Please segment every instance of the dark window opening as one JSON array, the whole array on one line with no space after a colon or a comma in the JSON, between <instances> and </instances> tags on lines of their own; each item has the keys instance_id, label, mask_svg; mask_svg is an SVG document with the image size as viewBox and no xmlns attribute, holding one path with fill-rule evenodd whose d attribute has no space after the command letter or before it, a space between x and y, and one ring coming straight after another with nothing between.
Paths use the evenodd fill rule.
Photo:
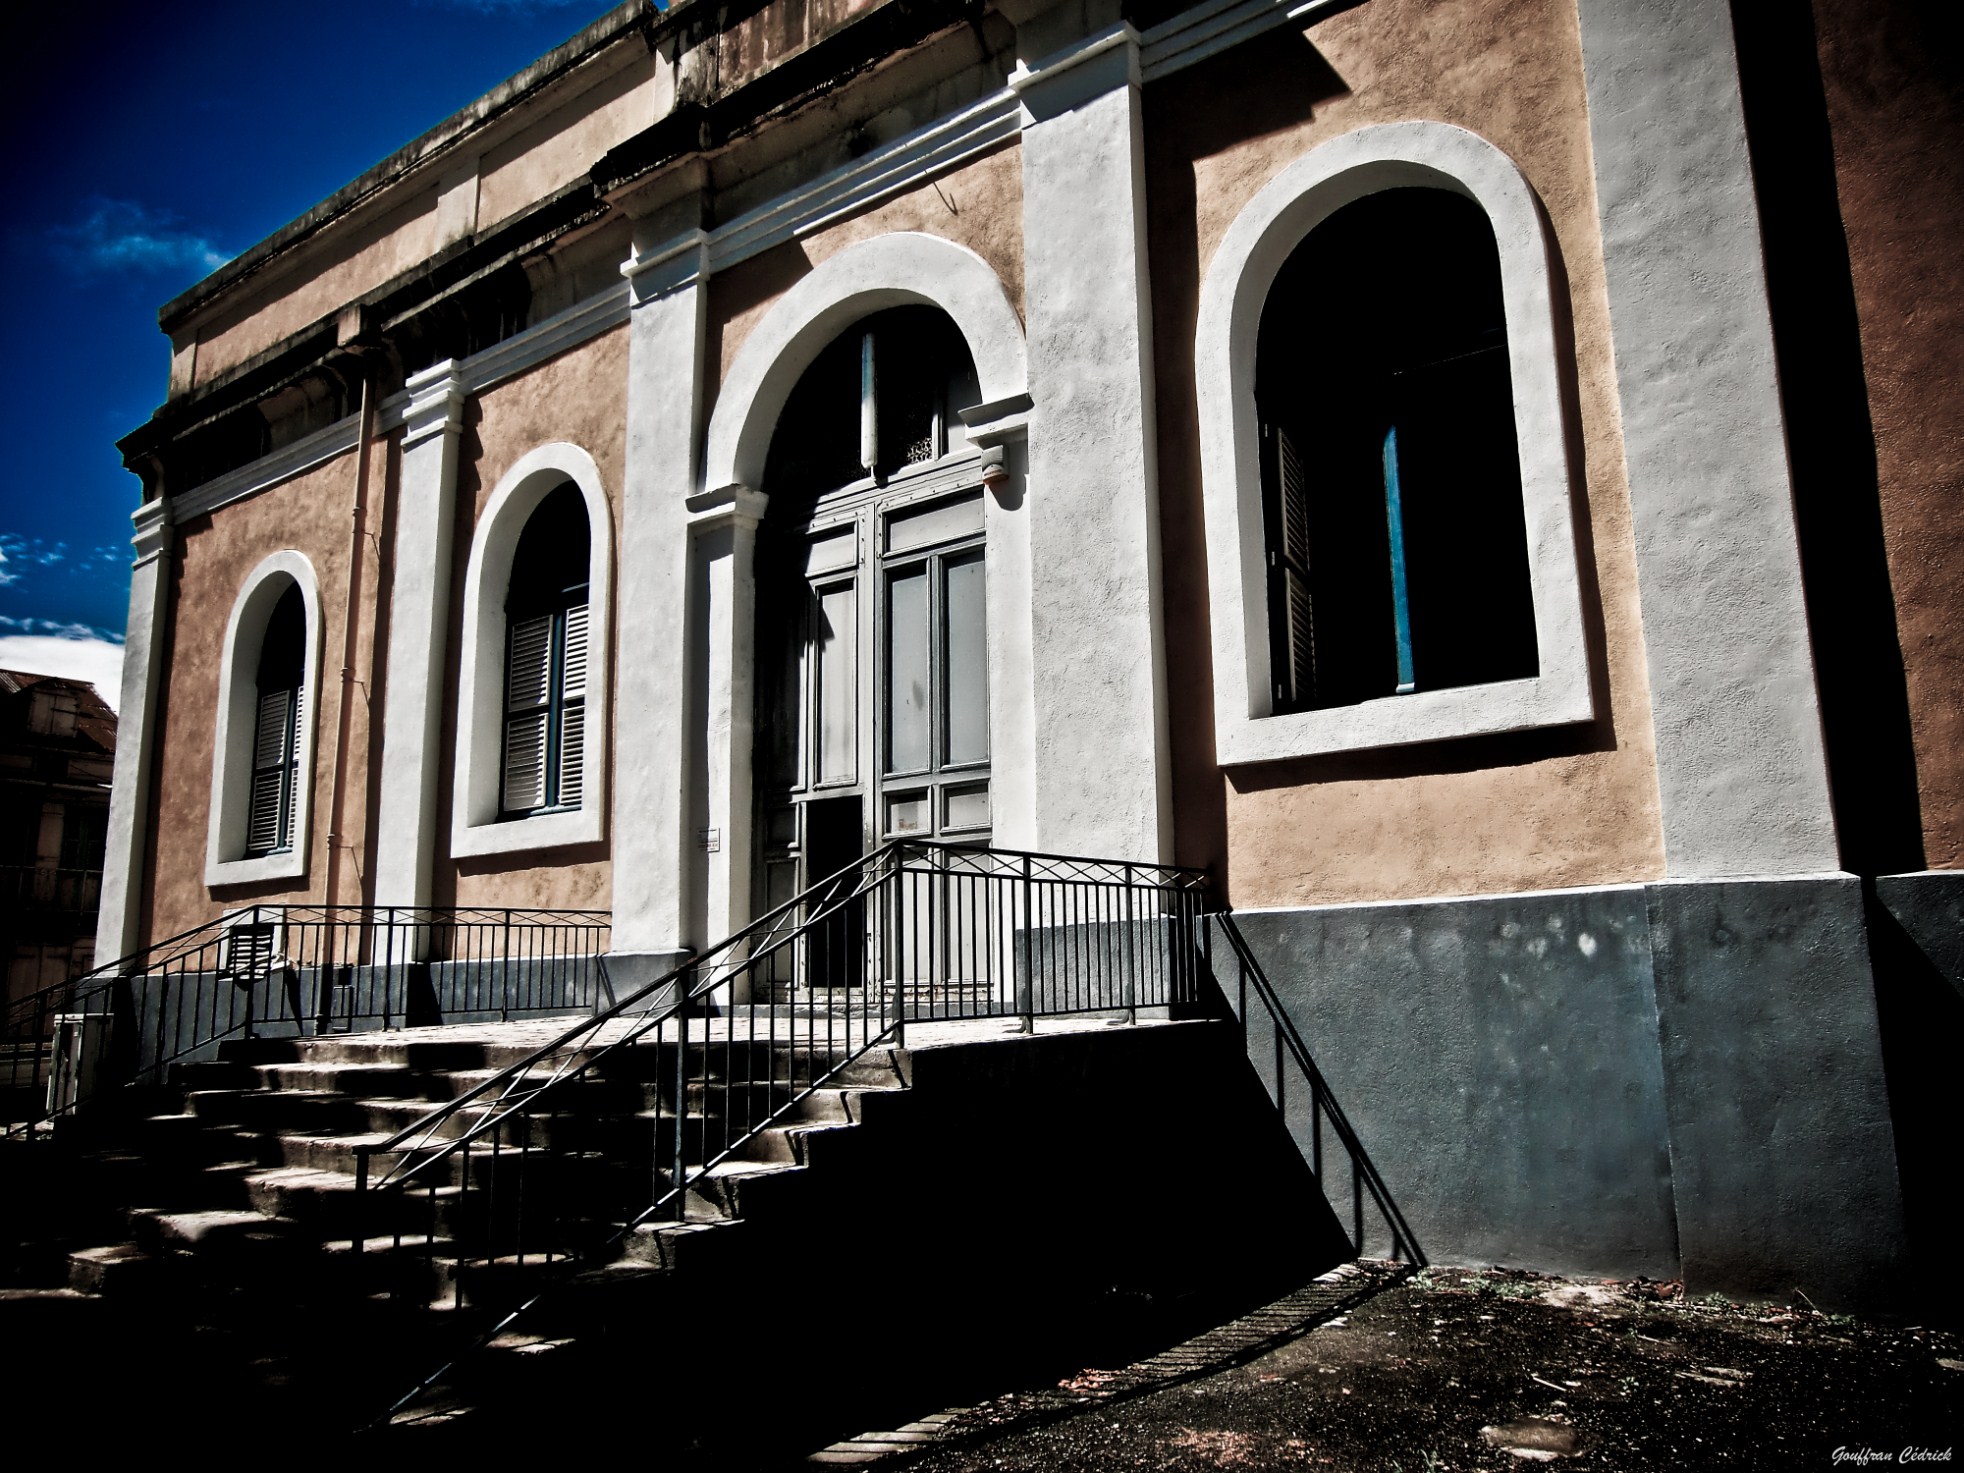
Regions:
<instances>
[{"instance_id":1,"label":"dark window opening","mask_svg":"<svg viewBox=\"0 0 1964 1473\"><path fill-rule=\"evenodd\" d=\"M306 611L299 585L290 583L267 620L255 675L256 712L247 827L246 858L291 852L299 782L300 735L304 731Z\"/></svg>"},{"instance_id":2,"label":"dark window opening","mask_svg":"<svg viewBox=\"0 0 1964 1473\"><path fill-rule=\"evenodd\" d=\"M1405 187L1368 196L1335 212L1298 246L1277 277L1262 316L1257 357L1273 708L1277 712L1334 707L1387 696L1535 676L1538 662L1498 254L1491 225L1476 203L1444 190Z\"/></svg>"},{"instance_id":3,"label":"dark window opening","mask_svg":"<svg viewBox=\"0 0 1964 1473\"><path fill-rule=\"evenodd\" d=\"M67 803L65 807L61 850L59 864L64 869L99 870L103 867L106 848L107 807L97 804Z\"/></svg>"},{"instance_id":4,"label":"dark window opening","mask_svg":"<svg viewBox=\"0 0 1964 1473\"><path fill-rule=\"evenodd\" d=\"M517 818L540 812L578 809L583 802L585 703L589 642L590 527L584 497L569 481L548 494L529 517L515 550L506 606L506 668L501 769L501 818Z\"/></svg>"},{"instance_id":5,"label":"dark window opening","mask_svg":"<svg viewBox=\"0 0 1964 1473\"><path fill-rule=\"evenodd\" d=\"M764 481L774 495L806 500L872 476L882 481L910 465L933 461L962 442L958 410L979 403L979 390L967 348L953 322L938 309L923 306L889 309L860 320L826 347L805 372L787 402L773 437Z\"/></svg>"}]
</instances>

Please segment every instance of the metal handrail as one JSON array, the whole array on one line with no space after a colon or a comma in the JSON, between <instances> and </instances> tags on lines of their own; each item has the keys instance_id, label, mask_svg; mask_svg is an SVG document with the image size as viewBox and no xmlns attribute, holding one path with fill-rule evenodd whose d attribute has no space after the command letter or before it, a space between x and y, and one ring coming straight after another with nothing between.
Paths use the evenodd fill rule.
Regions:
<instances>
[{"instance_id":1,"label":"metal handrail","mask_svg":"<svg viewBox=\"0 0 1964 1473\"><path fill-rule=\"evenodd\" d=\"M1426 1261L1415 1238L1356 1133L1229 909L1224 908L1208 918L1227 940L1237 963L1238 985L1236 998L1229 999L1222 987L1222 1002L1241 1026L1246 1051L1249 985L1267 1013L1274 1040L1275 1107L1279 1116L1287 1119L1284 1053L1307 1084L1310 1092L1310 1145L1304 1156L1320 1186L1325 1179L1320 1123L1327 1118L1338 1144L1351 1159L1353 1194L1350 1238L1354 1251L1364 1252L1362 1197L1367 1190L1391 1237L1391 1258L1422 1267Z\"/></svg>"},{"instance_id":2,"label":"metal handrail","mask_svg":"<svg viewBox=\"0 0 1964 1473\"><path fill-rule=\"evenodd\" d=\"M734 959L743 943L765 934L814 897L834 886L840 879L897 847L890 843L867 857L854 861L703 952L696 953L590 1019L581 1021L531 1054L425 1114L384 1141L357 1147L356 1154L364 1170L372 1157L415 1150L435 1137L448 1121L496 1089L497 1103L518 1105L559 1081L572 1064L585 1061L578 1045L604 1031L606 1025L632 1013L665 989L675 989L678 980L716 964L717 958ZM608 1051L631 1044L674 1012L676 1002L658 1012L650 1010L641 1025L607 1045ZM554 1061L561 1065L553 1074L520 1093L534 1067ZM478 1122L468 1136L446 1138L451 1144L442 1155L495 1125L496 1119ZM711 979L675 1001L693 1000L718 984ZM397 1178L387 1176L365 1183L378 1188ZM421 1169L420 1160L409 1169Z\"/></svg>"},{"instance_id":3,"label":"metal handrail","mask_svg":"<svg viewBox=\"0 0 1964 1473\"><path fill-rule=\"evenodd\" d=\"M477 1308L481 1346L582 1266L617 1258L637 1228L668 1216L683 1221L714 1170L876 1050L904 1047L909 1023L924 1017L1005 1017L1030 1030L1038 1016L1200 1004L1196 939L1207 877L1192 868L904 839L886 844L762 915L742 931L657 978L382 1142L357 1147L356 1253L394 1253L390 1282L426 1303L434 1291L455 1309ZM583 1114L578 1091L586 1084L636 1087L653 1107ZM441 1377L446 1364L397 1401L389 1416ZM518 1281L476 1287L516 1269Z\"/></svg>"},{"instance_id":4,"label":"metal handrail","mask_svg":"<svg viewBox=\"0 0 1964 1473\"><path fill-rule=\"evenodd\" d=\"M384 1141L356 1148L363 1171L374 1156L403 1155L402 1169L365 1182L375 1189L423 1171L496 1127L509 1113L560 1082L576 1064L582 1071L601 1056L584 1054L582 1044L598 1037L610 1023L633 1013L666 988L676 993L666 1007L648 1011L638 1025L605 1045L605 1053L632 1046L672 1016L678 1007L698 1002L725 984L734 972L752 968L794 944L863 896L882 865L910 852L958 857L986 855L1029 862L1032 882L1067 882L1119 888L1124 882L1070 873L1070 868L1129 871L1172 877L1197 888L1205 882L1205 872L1177 865L1108 861L1092 857L999 849L979 845L929 841L894 840L851 862L772 909L704 952L698 953L464 1093L440 1105ZM463 1135L442 1137L445 1144L428 1156L411 1155L430 1144L453 1118L495 1090L501 1111L478 1119ZM772 933L815 900L823 907L788 932ZM533 1082L531 1072L544 1062L559 1066L547 1077ZM847 894L837 894L839 883L857 872L860 883ZM744 944L768 937L764 950L743 951ZM682 978L692 978L685 993L676 988Z\"/></svg>"},{"instance_id":5,"label":"metal handrail","mask_svg":"<svg viewBox=\"0 0 1964 1473\"><path fill-rule=\"evenodd\" d=\"M576 1084L651 1036L666 1044L672 1024L685 1048L690 1020L745 975L756 977L880 891L896 891L909 879L937 879L945 886L1020 886L1020 898L1005 913L1022 917L1025 967L1032 965L1030 937L1048 931L1043 962L1056 961L1057 937L1076 927L1125 927L1151 918L1123 918L1115 896L1144 889L1187 896L1186 912L1197 918L1205 873L1189 868L931 841L897 840L854 861L771 910L721 943L677 966L389 1137L357 1148L357 1187L365 1202L384 1188L404 1192L420 1181L434 1182L448 1162L490 1138L495 1152L561 1089ZM877 1047L903 1040L911 990L917 1000L925 985L904 981L889 1015L886 998L826 1014L828 1062L775 1107L731 1134L690 1168L676 1158L662 1189L621 1219L608 1244L666 1210L712 1167L733 1155L808 1095ZM754 1010L741 1037L732 1016L721 1041L724 1046L764 1047L798 1037L794 1016L771 1005L766 1030L759 1034ZM1037 1004L1033 982L1022 1002L1023 1016L1086 1010L1084 994ZM608 1029L639 1010L644 1010L613 1038ZM1161 993L1147 1003L1175 1000L1164 976ZM1070 906L1054 903L1060 887L1069 887ZM1085 955L1061 959L1085 971ZM394 1160L378 1172L377 1158ZM867 977L866 993L880 985ZM1098 996L1092 1006L1117 999Z\"/></svg>"},{"instance_id":6,"label":"metal handrail","mask_svg":"<svg viewBox=\"0 0 1964 1473\"><path fill-rule=\"evenodd\" d=\"M227 1040L405 1026L433 994L432 976L441 972L468 1011L496 1010L501 1016L593 1008L607 979L598 963L611 923L610 912L532 907L392 907L271 904L243 907L21 999L9 1009L0 1045L8 1048L15 1089L0 1135L31 1134L117 1085L159 1081L170 1064L210 1055ZM48 1082L49 1098L37 1102L19 1092L23 1053L29 1092Z\"/></svg>"}]
</instances>

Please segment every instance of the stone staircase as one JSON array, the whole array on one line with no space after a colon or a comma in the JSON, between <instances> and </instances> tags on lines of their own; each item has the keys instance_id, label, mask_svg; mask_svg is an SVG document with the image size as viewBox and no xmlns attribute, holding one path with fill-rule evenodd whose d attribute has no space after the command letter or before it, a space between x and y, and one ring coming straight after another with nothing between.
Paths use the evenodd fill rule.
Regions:
<instances>
[{"instance_id":1,"label":"stone staircase","mask_svg":"<svg viewBox=\"0 0 1964 1473\"><path fill-rule=\"evenodd\" d=\"M612 1254L553 1276L554 1291L382 1429L381 1436L491 1444L534 1430L539 1410L571 1397L590 1419L593 1385L656 1371L680 1463L764 1431L729 1425L733 1393L789 1354L800 1374L773 1392L786 1446L877 1423L884 1407L948 1401L1019 1333L1023 1316L1076 1312L1088 1324L1120 1286L1151 1280L1169 1305L1177 1282L1220 1280L1221 1230L1280 1259L1263 1285L1290 1284L1344 1256L1342 1239L1273 1231L1313 1200L1314 1185L1275 1174L1272 1136L1265 1165L1236 1162L1273 1112L1239 1085L1212 1023L1176 1023L1015 1038L996 1020L910 1028L910 1049L875 1048L691 1184L682 1220L637 1227ZM455 1314L459 1284L478 1306L520 1304L547 1281L537 1257L484 1257L485 1193L466 1193L456 1171L414 1193L416 1222L369 1223L368 1252L354 1254L355 1155L530 1053L537 1031L507 1042L490 1026L228 1045L217 1061L179 1067L168 1090L71 1124L37 1150L69 1202L52 1230L26 1234L0 1316L86 1361L106 1338L153 1348L142 1382L163 1407L192 1399L226 1405L232 1425L281 1426L300 1416L324 1435L366 1423L456 1354L487 1318ZM616 1050L605 1078L579 1085L579 1108L554 1117L556 1221L584 1220L589 1243L618 1232L636 1183L645 1204L659 1128L673 1129L674 1057L652 1047ZM1237 1200L1234 1211L1197 1226L1180 1203L1178 1163L1193 1156L1223 1109L1240 1123L1215 1153ZM790 1082L737 1089L700 1059L683 1070L688 1121L784 1105ZM1138 1129L1162 1103L1149 1097L1174 1075L1206 1109L1181 1128Z\"/></svg>"}]
</instances>

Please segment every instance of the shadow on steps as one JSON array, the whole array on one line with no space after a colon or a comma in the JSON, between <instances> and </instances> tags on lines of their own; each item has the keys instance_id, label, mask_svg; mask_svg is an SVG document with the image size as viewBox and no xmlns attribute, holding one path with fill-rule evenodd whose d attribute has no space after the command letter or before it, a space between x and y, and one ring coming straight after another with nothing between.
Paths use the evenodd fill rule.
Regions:
<instances>
[{"instance_id":1,"label":"shadow on steps","mask_svg":"<svg viewBox=\"0 0 1964 1473\"><path fill-rule=\"evenodd\" d=\"M762 1468L862 1430L1146 1357L1267 1302L1354 1253L1243 1056L1231 1027L1194 1022L1012 1039L912 1053L913 1088L826 1145L825 1154L743 1222L705 1237L682 1273L615 1289L568 1292L456 1373L416 1414L362 1441L436 1450L620 1435L676 1468Z\"/></svg>"}]
</instances>

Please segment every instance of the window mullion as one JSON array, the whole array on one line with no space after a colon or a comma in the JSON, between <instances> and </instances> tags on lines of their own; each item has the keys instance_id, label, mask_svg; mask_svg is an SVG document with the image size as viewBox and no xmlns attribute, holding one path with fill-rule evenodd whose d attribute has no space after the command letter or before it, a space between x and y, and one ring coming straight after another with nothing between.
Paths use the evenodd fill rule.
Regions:
<instances>
[{"instance_id":1,"label":"window mullion","mask_svg":"<svg viewBox=\"0 0 1964 1473\"><path fill-rule=\"evenodd\" d=\"M561 757L559 751L563 721L566 614L561 610L552 615L548 657L548 670L545 695L546 710L544 802L547 807L556 807L559 801Z\"/></svg>"}]
</instances>

